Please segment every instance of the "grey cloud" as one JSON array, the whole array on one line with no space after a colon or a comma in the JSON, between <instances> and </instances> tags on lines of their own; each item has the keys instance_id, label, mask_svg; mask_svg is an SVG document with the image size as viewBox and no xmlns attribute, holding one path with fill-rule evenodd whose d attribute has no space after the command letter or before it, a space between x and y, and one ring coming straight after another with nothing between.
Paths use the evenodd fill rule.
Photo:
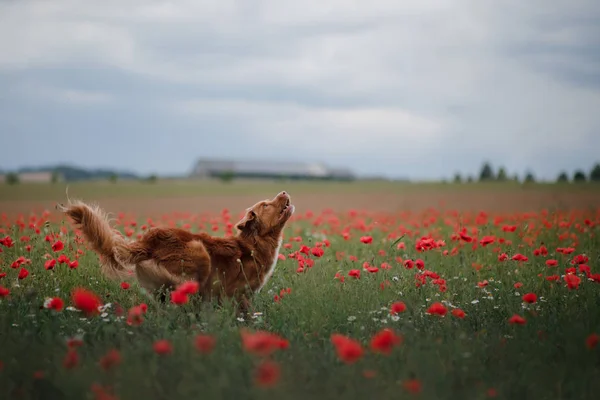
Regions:
<instances>
[{"instance_id":1,"label":"grey cloud","mask_svg":"<svg viewBox=\"0 0 600 400\"><path fill-rule=\"evenodd\" d=\"M366 4L343 1L298 3L291 2L189 2L135 1L113 3L47 2L14 2L0 4L0 8L0 84L10 89L0 96L0 129L8 134L0 154L6 167L56 161L120 166L139 171L186 171L198 155L242 156L248 148L256 157L272 157L284 148L288 157L322 160L355 167L358 172L427 178L452 175L450 171L476 171L485 158L521 173L531 167L544 177L553 179L559 169L588 168L597 158L589 146L598 144L600 94L598 70L600 7L590 0L549 5L544 1L402 2L375 0ZM75 137L93 144L99 155L84 155L66 143ZM15 157L14 148L22 146L26 137L30 150L26 156ZM111 149L117 152L112 160L101 156ZM49 132L63 142L48 140ZM118 140L119 146L112 145L105 140Z\"/></svg>"}]
</instances>

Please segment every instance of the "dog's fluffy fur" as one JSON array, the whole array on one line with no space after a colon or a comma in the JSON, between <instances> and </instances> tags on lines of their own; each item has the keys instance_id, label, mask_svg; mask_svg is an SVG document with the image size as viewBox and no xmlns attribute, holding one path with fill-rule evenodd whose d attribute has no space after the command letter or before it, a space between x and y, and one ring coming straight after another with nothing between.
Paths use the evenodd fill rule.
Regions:
<instances>
[{"instance_id":1,"label":"dog's fluffy fur","mask_svg":"<svg viewBox=\"0 0 600 400\"><path fill-rule=\"evenodd\" d=\"M76 201L56 207L71 219L100 258L102 271L108 277L121 280L137 279L140 285L151 293L161 294L163 289L172 289L184 281L195 280L200 286L199 294L206 300L220 299L224 296L236 299L244 312L250 295L260 290L272 275L277 262L284 227L294 211L290 196L285 192L281 192L271 200L260 201L247 210L243 218L236 224L237 234L232 237L217 237L204 233L194 233L178 228L150 228L138 241L130 241L110 226L107 216L100 208Z\"/></svg>"}]
</instances>

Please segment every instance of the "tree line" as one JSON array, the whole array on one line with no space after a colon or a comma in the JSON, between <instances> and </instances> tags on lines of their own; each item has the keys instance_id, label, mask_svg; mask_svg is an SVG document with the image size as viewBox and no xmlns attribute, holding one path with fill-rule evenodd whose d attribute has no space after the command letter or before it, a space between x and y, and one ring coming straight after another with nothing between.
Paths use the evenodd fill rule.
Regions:
<instances>
[{"instance_id":1,"label":"tree line","mask_svg":"<svg viewBox=\"0 0 600 400\"><path fill-rule=\"evenodd\" d=\"M565 171L560 172L556 179L556 183L565 183L572 182L576 183L585 182L600 182L600 163L596 163L587 173L582 169L578 169L573 172L571 176ZM480 182L504 182L511 181L518 182L520 181L519 176L515 174L509 177L504 167L500 167L496 172L489 162L485 162L482 166L477 180ZM532 171L526 171L523 182L535 182L536 179ZM454 182L457 183L464 182L462 177L458 172L454 177ZM472 182L476 180L472 175L466 178L466 182Z\"/></svg>"}]
</instances>

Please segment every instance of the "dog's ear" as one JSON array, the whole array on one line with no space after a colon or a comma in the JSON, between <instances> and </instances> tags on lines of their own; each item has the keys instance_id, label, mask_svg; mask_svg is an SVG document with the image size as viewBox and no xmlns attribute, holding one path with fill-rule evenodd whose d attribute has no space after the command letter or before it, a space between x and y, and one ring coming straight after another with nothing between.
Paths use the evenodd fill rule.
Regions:
<instances>
[{"instance_id":1,"label":"dog's ear","mask_svg":"<svg viewBox=\"0 0 600 400\"><path fill-rule=\"evenodd\" d=\"M241 231L248 229L255 219L256 215L253 210L248 210L242 219L236 224L236 228Z\"/></svg>"}]
</instances>

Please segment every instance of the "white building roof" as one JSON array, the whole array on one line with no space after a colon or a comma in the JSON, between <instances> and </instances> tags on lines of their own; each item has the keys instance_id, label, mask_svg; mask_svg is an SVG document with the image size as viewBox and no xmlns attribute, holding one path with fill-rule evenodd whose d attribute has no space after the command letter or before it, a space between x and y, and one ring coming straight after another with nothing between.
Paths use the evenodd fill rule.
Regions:
<instances>
[{"instance_id":1,"label":"white building roof","mask_svg":"<svg viewBox=\"0 0 600 400\"><path fill-rule=\"evenodd\" d=\"M310 163L279 161L263 160L229 160L207 159L200 159L196 164L193 173L196 175L203 175L209 173L216 173L230 171L241 174L253 174L299 176L326 177L334 174L342 173L345 176L352 176L351 171L336 169L331 169L320 163Z\"/></svg>"}]
</instances>

